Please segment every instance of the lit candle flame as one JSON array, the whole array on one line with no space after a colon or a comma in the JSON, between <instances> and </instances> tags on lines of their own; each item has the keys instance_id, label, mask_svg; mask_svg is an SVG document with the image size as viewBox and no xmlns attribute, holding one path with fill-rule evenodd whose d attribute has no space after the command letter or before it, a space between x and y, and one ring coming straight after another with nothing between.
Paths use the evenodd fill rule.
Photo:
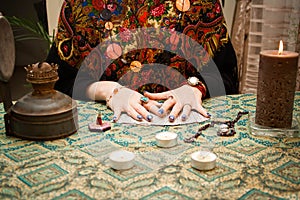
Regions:
<instances>
[{"instance_id":1,"label":"lit candle flame","mask_svg":"<svg viewBox=\"0 0 300 200\"><path fill-rule=\"evenodd\" d=\"M284 41L280 40L279 48L278 55L281 55L283 52L283 42Z\"/></svg>"}]
</instances>

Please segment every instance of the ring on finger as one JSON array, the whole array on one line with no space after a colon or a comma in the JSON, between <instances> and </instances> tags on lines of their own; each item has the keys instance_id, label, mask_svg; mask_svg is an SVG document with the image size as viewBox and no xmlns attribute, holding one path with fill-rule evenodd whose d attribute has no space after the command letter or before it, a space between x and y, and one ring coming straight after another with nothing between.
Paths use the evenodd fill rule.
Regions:
<instances>
[{"instance_id":1,"label":"ring on finger","mask_svg":"<svg viewBox=\"0 0 300 200\"><path fill-rule=\"evenodd\" d=\"M144 103L148 103L149 102L149 98L144 96L143 95L140 99L141 103L143 104Z\"/></svg>"}]
</instances>

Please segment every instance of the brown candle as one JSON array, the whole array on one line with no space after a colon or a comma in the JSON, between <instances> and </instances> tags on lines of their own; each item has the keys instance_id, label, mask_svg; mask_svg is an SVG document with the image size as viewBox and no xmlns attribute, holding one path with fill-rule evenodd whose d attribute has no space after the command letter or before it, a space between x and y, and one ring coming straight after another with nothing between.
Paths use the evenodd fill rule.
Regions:
<instances>
[{"instance_id":1,"label":"brown candle","mask_svg":"<svg viewBox=\"0 0 300 200\"><path fill-rule=\"evenodd\" d=\"M277 50L265 50L260 53L259 72L258 76L257 97L256 108L255 123L263 126L275 128L291 128L292 124L293 112L294 98L295 94L296 80L298 65L298 60L299 54L295 52L285 51L281 52Z\"/></svg>"}]
</instances>

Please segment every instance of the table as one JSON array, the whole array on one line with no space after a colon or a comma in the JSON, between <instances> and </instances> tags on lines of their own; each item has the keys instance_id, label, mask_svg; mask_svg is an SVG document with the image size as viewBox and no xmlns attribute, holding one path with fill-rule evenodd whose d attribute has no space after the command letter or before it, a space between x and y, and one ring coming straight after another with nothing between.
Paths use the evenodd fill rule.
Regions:
<instances>
[{"instance_id":1,"label":"table","mask_svg":"<svg viewBox=\"0 0 300 200\"><path fill-rule=\"evenodd\" d=\"M231 137L217 137L213 128L208 129L192 144L183 143L183 139L196 133L200 125L196 124L177 126L144 126L117 124L112 124L112 129L102 133L88 132L88 124L95 119L98 111L102 112L104 121L110 121L113 113L102 104L78 101L79 131L70 137L53 141L28 141L6 136L3 119L4 110L1 106L0 137L1 158L0 162L1 182L0 199L127 199L286 199L298 199L300 195L300 138L274 138L249 135L247 116L243 116L236 124L236 134ZM234 118L239 111L248 111L255 112L256 95L252 94L240 94L213 98L205 100L204 105L215 119L229 120ZM134 167L126 171L116 171L108 167L106 160L107 154L116 149L130 150L138 156ZM214 153L218 156L216 169L208 171L199 171L190 166L190 154L204 147L212 148ZM154 135L164 130L175 132L179 134L179 145L168 149L156 148ZM294 115L299 116L300 104L300 93L296 92ZM207 123L202 121L201 125Z\"/></svg>"}]
</instances>

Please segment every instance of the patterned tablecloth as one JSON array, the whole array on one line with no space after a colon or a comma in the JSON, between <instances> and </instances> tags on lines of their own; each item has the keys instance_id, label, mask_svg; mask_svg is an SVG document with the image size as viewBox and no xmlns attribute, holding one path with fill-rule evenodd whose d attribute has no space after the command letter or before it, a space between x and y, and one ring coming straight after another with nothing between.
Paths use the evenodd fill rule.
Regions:
<instances>
[{"instance_id":1,"label":"patterned tablecloth","mask_svg":"<svg viewBox=\"0 0 300 200\"><path fill-rule=\"evenodd\" d=\"M1 178L0 199L300 199L300 138L275 138L254 136L249 133L247 116L243 116L236 124L236 134L231 137L217 137L215 128L209 128L192 144L183 143L183 139L196 133L199 127L207 122L178 126L149 126L112 124L112 129L102 133L88 132L88 123L95 121L98 111L102 112L104 121L110 121L113 114L104 105L78 101L79 119L79 131L73 135L64 139L44 142L27 141L6 136L3 119L4 111L1 107L0 136L0 145L1 151L0 168ZM252 94L244 94L213 98L205 101L204 105L212 115L212 119L227 120L233 120L239 111L248 111L255 112L256 96ZM107 165L108 154L117 149L124 149L137 154L134 167L125 171L115 171ZM218 156L217 165L212 171L200 171L191 167L190 154L203 148L210 148ZM179 144L169 149L156 147L155 134L162 131L169 131L176 132L179 137ZM300 93L296 94L294 115L300 116Z\"/></svg>"}]
</instances>

